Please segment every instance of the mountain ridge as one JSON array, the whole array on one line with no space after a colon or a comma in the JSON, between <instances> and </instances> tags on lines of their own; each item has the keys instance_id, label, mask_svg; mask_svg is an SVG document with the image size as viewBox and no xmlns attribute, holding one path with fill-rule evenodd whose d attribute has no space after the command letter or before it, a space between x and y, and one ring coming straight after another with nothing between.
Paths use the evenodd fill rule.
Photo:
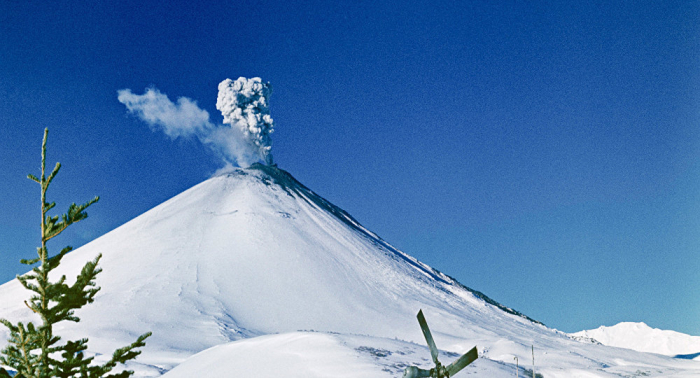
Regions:
<instances>
[{"instance_id":1,"label":"mountain ridge","mask_svg":"<svg viewBox=\"0 0 700 378\"><path fill-rule=\"evenodd\" d=\"M411 264L431 275L436 279L448 284L456 285L472 293L479 298L492 305L510 314L519 316L537 324L543 325L545 324L532 318L516 310L503 305L479 291L473 289L463 284L453 277L443 273L434 268L418 263L418 261L397 249L377 235L364 227L353 217L343 209L333 204L311 190L295 178L288 172L280 168L276 165L266 165L255 162L249 169L259 170L266 173L274 179L275 183L285 188L292 190L299 188L306 194L311 194L303 198L309 197L321 200L316 203L342 219L347 220L346 224L363 234L368 238L379 243L382 247L387 249L402 257Z\"/></svg>"}]
</instances>

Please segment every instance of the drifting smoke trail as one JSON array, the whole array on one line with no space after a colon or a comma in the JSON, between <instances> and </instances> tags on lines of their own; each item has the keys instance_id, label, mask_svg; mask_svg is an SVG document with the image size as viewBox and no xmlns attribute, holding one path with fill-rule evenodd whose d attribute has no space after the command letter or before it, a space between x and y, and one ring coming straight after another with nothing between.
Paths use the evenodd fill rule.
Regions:
<instances>
[{"instance_id":1,"label":"drifting smoke trail","mask_svg":"<svg viewBox=\"0 0 700 378\"><path fill-rule=\"evenodd\" d=\"M216 125L210 121L208 112L198 107L196 101L183 97L177 98L177 103L173 103L167 96L154 88L149 88L141 95L133 94L130 89L118 90L118 101L125 105L128 111L147 123L153 131L161 130L172 139L196 136L198 140L209 147L222 157L227 167L234 166L248 167L257 161L272 164L270 135L273 131L274 125L269 113L268 99L272 91L270 84L262 82L260 78L247 79L242 77L234 81L227 79L219 84L219 92L216 106L224 117L224 124Z\"/></svg>"},{"instance_id":2,"label":"drifting smoke trail","mask_svg":"<svg viewBox=\"0 0 700 378\"><path fill-rule=\"evenodd\" d=\"M164 94L154 88L148 88L143 95L133 94L130 89L118 90L118 101L125 105L130 113L135 114L149 125L153 131L161 130L172 139L179 137L188 137L192 135L204 135L215 126L209 122L209 112L198 107L196 101L183 97L178 98L176 105Z\"/></svg>"}]
</instances>

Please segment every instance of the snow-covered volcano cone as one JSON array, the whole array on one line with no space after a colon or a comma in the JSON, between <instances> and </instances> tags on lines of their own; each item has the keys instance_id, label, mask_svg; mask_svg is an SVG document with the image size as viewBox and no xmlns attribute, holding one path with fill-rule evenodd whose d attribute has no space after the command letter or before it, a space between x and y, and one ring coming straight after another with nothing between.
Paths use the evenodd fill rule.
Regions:
<instances>
[{"instance_id":1,"label":"snow-covered volcano cone","mask_svg":"<svg viewBox=\"0 0 700 378\"><path fill-rule=\"evenodd\" d=\"M397 250L361 225L347 213L311 191L286 172L273 166L255 164L251 167L212 178L169 200L113 231L65 256L57 272L73 278L85 261L103 253L97 284L102 287L93 304L80 310L80 324L64 324L58 333L68 337L87 335L96 353L111 350L145 331L152 331L153 335L139 360L164 366L214 345L258 335L301 330L311 330L393 337L421 342L423 336L414 321L417 308L432 314L431 325L437 333L449 331L472 340L491 333L482 319L497 318L513 327L534 330L536 325L521 317L502 311L440 273ZM23 303L27 293L16 280L0 286L0 318L23 320L33 316ZM0 345L4 342L4 329L0 328Z\"/></svg>"},{"instance_id":2,"label":"snow-covered volcano cone","mask_svg":"<svg viewBox=\"0 0 700 378\"><path fill-rule=\"evenodd\" d=\"M77 313L82 322L62 325L55 330L67 340L89 336L91 351L101 356L129 343L145 331L154 332L136 362L149 366L129 366L143 375L158 375L208 347L256 336L282 334L302 330L397 339L425 347L425 341L415 317L420 308L424 312L437 345L443 350L461 354L478 345L481 359L511 364L514 356L526 359L534 342L539 372L546 377L593 377L573 373L591 367L615 371L623 359L633 374L637 368L631 363L666 364L659 358L623 350L611 352L609 347L576 342L565 335L540 325L472 290L398 250L358 223L354 218L297 181L290 174L273 166L254 164L248 169L240 169L212 178L184 192L109 233L66 255L55 274L74 278L85 263L101 252L103 272L96 279L101 289L94 302ZM26 322L34 316L23 303L30 293L15 280L0 286L0 318ZM7 330L0 326L0 348L5 345ZM368 350L373 345L359 344L350 349ZM464 261L475 257L463 252ZM424 348L426 362L430 355Z\"/></svg>"}]
</instances>

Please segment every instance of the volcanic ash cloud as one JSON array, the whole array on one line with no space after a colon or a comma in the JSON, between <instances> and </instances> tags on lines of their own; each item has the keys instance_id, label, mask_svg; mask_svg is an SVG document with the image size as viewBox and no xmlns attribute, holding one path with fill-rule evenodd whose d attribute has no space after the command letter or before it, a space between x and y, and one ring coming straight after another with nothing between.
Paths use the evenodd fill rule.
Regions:
<instances>
[{"instance_id":1,"label":"volcanic ash cloud","mask_svg":"<svg viewBox=\"0 0 700 378\"><path fill-rule=\"evenodd\" d=\"M185 97L178 98L176 102L171 101L168 96L154 88L147 88L142 95L132 93L130 89L118 90L118 100L127 107L128 111L149 125L153 131L162 131L172 139L195 137L222 157L226 166L221 171L233 166L247 167L257 162L272 163L270 134L274 131L274 124L269 111L268 100L272 90L271 85L256 77L249 79L241 77L236 80L227 79L218 84L219 91L216 106L221 112L224 119L222 124L211 123L208 111L199 108L195 101Z\"/></svg>"},{"instance_id":2,"label":"volcanic ash cloud","mask_svg":"<svg viewBox=\"0 0 700 378\"><path fill-rule=\"evenodd\" d=\"M248 137L259 150L260 158L267 164L272 164L271 145L270 135L274 130L274 124L269 112L268 99L272 92L271 84L262 82L259 77L248 79L240 76L237 80L226 79L220 83L216 107L222 114L224 118L224 123L240 130Z\"/></svg>"}]
</instances>

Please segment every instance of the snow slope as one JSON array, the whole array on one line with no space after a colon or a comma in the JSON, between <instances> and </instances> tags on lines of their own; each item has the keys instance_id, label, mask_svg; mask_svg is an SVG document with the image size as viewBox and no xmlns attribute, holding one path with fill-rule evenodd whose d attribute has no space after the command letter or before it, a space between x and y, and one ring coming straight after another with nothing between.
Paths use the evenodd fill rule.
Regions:
<instances>
[{"instance_id":1,"label":"snow slope","mask_svg":"<svg viewBox=\"0 0 700 378\"><path fill-rule=\"evenodd\" d=\"M400 377L407 366L418 366L427 370L433 367L428 348L403 341L366 336L302 332L293 332L284 334L268 335L217 346L196 355L166 374L163 378L186 378L196 376L205 370L211 376L224 377L250 376L250 372L255 372L255 377L332 378ZM486 359L474 361L465 372L493 376L515 374L515 368ZM458 354L442 352L439 359L448 363L457 358ZM520 367L520 375L526 374L526 368Z\"/></svg>"},{"instance_id":2,"label":"snow slope","mask_svg":"<svg viewBox=\"0 0 700 378\"><path fill-rule=\"evenodd\" d=\"M644 323L623 322L610 327L602 326L596 329L577 332L571 335L577 337L591 338L605 345L636 350L636 351L662 354L670 356L687 356L700 355L700 337L685 334L668 330L662 330L650 327Z\"/></svg>"},{"instance_id":3,"label":"snow slope","mask_svg":"<svg viewBox=\"0 0 700 378\"><path fill-rule=\"evenodd\" d=\"M55 332L69 339L90 336L90 351L100 356L133 341L141 332L154 332L137 364L131 366L139 375L156 376L168 371L188 358L211 347L218 346L187 361L197 365L199 357L215 355L217 350L246 350L267 341L270 353L281 353L288 343L283 335L295 335L297 331L316 331L307 343L292 343L298 358L314 357L329 341L344 343L353 335L365 335L371 340L394 340L424 346L424 340L414 316L422 307L439 348L459 355L478 345L482 359L514 370L514 356L529 362L533 343L538 365L545 376L608 376L650 368L669 376L677 373L700 372L698 363L578 342L564 334L548 328L469 289L394 248L356 222L352 217L306 188L285 171L272 167L257 165L205 181L64 257L59 273L73 278L85 262L103 253L98 284L103 287L95 302L80 311L81 323L60 325ZM0 318L26 321L34 318L22 302L29 295L15 280L0 286ZM228 364L245 365L245 354L224 357ZM344 353L355 349L338 349L338 358L356 358ZM0 347L7 337L7 331L0 328ZM493 376L507 376L498 369L493 369Z\"/></svg>"},{"instance_id":4,"label":"snow slope","mask_svg":"<svg viewBox=\"0 0 700 378\"><path fill-rule=\"evenodd\" d=\"M267 335L216 346L197 354L165 374L162 378L187 378L200 375L204 372L209 376L224 377L254 376L258 378L378 378L401 377L406 366L417 366L427 370L434 367L430 358L430 352L426 346L394 339L387 339L368 336L301 332ZM580 355L573 352L556 362L556 366L535 366L537 377L573 378L650 376L655 377L698 377L698 368L691 369L688 361L684 364L671 364L666 360L649 355L645 362L639 361L639 352L617 353L612 349L613 356L596 355L600 365L591 364L592 360L586 365L581 364ZM519 377L532 377L531 360L521 358L518 364L502 361L482 356L457 374L461 376L473 375L481 377L514 377L517 369ZM438 357L440 361L448 364L460 356L456 353L442 351ZM537 360L541 357L542 351L536 351ZM552 351L544 351L545 358Z\"/></svg>"}]
</instances>

